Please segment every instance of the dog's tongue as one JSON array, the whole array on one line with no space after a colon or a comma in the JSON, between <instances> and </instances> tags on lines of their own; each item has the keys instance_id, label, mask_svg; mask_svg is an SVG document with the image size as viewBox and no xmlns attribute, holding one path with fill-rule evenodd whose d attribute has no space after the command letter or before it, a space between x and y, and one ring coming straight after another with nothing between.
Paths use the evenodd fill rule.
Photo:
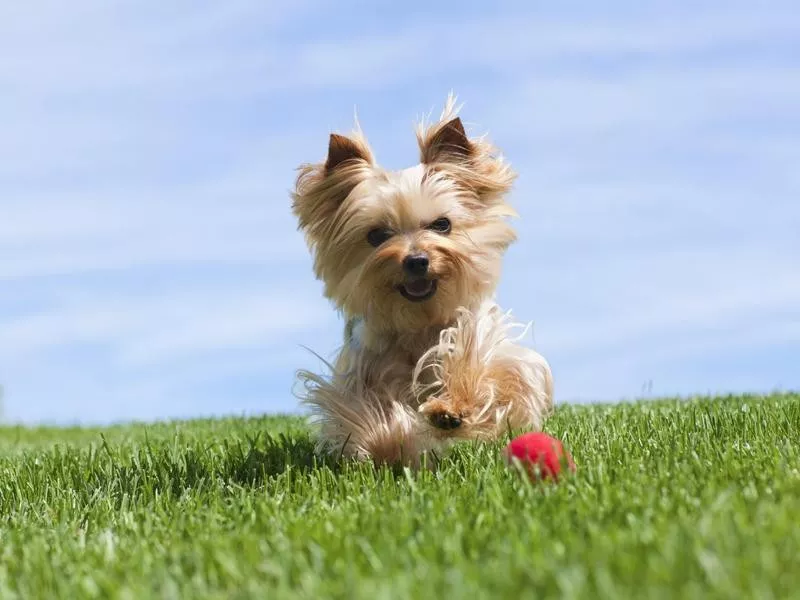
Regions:
<instances>
[{"instance_id":1,"label":"dog's tongue","mask_svg":"<svg viewBox=\"0 0 800 600\"><path fill-rule=\"evenodd\" d=\"M423 296L429 292L432 284L430 280L424 279L419 279L410 281L405 284L405 288L408 294L414 296Z\"/></svg>"}]
</instances>

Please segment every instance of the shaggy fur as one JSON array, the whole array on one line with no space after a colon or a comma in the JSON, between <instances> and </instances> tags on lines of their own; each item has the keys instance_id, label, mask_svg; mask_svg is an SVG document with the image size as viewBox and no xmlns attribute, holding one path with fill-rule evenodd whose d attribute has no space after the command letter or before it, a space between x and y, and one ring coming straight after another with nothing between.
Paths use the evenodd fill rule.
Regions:
<instances>
[{"instance_id":1,"label":"shaggy fur","mask_svg":"<svg viewBox=\"0 0 800 600\"><path fill-rule=\"evenodd\" d=\"M418 465L423 454L462 439L495 439L510 428L539 428L552 407L552 379L548 363L538 353L520 344L513 332L516 325L493 301L504 253L516 236L507 219L517 215L505 200L516 175L485 138L468 138L451 96L439 120L417 128L421 162L402 171L389 171L378 166L360 128L348 136L331 134L326 161L301 166L293 196L293 209L313 256L315 274L324 284L324 293L347 318L345 342L327 377L301 370L298 375L305 385L304 402L311 407L319 427L319 448L324 451L390 463ZM422 272L410 271L407 258L423 256L426 263Z\"/></svg>"}]
</instances>

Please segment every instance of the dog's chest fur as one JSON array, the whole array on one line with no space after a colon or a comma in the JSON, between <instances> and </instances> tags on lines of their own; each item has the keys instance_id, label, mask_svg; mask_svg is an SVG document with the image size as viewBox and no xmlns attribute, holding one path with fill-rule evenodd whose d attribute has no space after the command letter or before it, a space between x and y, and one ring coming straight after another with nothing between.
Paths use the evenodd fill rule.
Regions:
<instances>
[{"instance_id":1,"label":"dog's chest fur","mask_svg":"<svg viewBox=\"0 0 800 600\"><path fill-rule=\"evenodd\" d=\"M352 376L362 384L372 389L393 388L396 392L407 387L408 402L423 402L427 394L414 399L411 389L414 369L424 353L439 342L440 333L446 327L434 326L419 331L390 334L376 333L360 319L353 319L347 322L345 330L345 344L339 357L338 367ZM417 382L424 385L432 381L428 373L422 371Z\"/></svg>"}]
</instances>

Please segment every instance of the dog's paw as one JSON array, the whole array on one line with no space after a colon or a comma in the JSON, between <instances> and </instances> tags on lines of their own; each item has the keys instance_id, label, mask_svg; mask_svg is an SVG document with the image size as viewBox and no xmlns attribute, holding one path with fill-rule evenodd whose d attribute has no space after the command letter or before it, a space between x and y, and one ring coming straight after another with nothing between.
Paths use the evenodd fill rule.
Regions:
<instances>
[{"instance_id":1,"label":"dog's paw","mask_svg":"<svg viewBox=\"0 0 800 600\"><path fill-rule=\"evenodd\" d=\"M438 398L432 398L420 406L419 410L427 419L429 423L438 429L445 431L451 431L461 427L465 416L464 414L455 410L445 402Z\"/></svg>"},{"instance_id":2,"label":"dog's paw","mask_svg":"<svg viewBox=\"0 0 800 600\"><path fill-rule=\"evenodd\" d=\"M436 428L447 431L453 430L459 428L462 424L462 418L447 412L429 414L428 418L429 422Z\"/></svg>"}]
</instances>

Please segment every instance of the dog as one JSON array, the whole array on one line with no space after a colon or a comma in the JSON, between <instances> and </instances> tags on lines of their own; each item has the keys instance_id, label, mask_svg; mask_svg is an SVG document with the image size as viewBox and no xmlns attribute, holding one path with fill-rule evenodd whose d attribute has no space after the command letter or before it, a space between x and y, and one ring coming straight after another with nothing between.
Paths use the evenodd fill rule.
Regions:
<instances>
[{"instance_id":1,"label":"dog","mask_svg":"<svg viewBox=\"0 0 800 600\"><path fill-rule=\"evenodd\" d=\"M345 340L327 376L300 369L297 374L304 387L300 399L311 411L317 430L317 449L322 453L418 467L424 455L434 455L462 439L494 440L513 429L539 429L553 408L553 379L550 366L543 356L519 342L527 329L503 312L494 300L504 254L517 235L508 220L518 215L506 200L517 175L486 137L469 137L458 114L460 109L451 93L438 121L416 125L420 163L400 171L383 170L377 163L357 120L351 135L330 134L326 160L299 166L291 207L310 250L315 276L324 284L324 294L345 317Z\"/></svg>"}]
</instances>

